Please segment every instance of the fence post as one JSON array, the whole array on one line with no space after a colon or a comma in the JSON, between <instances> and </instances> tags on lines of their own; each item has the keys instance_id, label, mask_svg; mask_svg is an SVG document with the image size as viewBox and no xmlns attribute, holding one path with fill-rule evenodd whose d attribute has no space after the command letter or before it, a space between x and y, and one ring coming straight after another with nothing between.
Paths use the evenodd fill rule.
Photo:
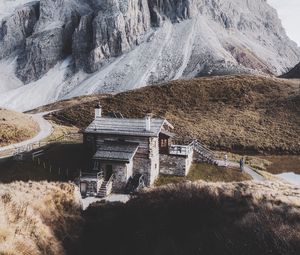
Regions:
<instances>
[{"instance_id":1,"label":"fence post","mask_svg":"<svg viewBox=\"0 0 300 255\"><path fill-rule=\"evenodd\" d=\"M49 167L50 173L51 175L52 168L51 163Z\"/></svg>"},{"instance_id":2,"label":"fence post","mask_svg":"<svg viewBox=\"0 0 300 255\"><path fill-rule=\"evenodd\" d=\"M58 174L60 177L60 167L58 170Z\"/></svg>"},{"instance_id":3,"label":"fence post","mask_svg":"<svg viewBox=\"0 0 300 255\"><path fill-rule=\"evenodd\" d=\"M46 164L47 163L43 162L44 169L46 169Z\"/></svg>"}]
</instances>

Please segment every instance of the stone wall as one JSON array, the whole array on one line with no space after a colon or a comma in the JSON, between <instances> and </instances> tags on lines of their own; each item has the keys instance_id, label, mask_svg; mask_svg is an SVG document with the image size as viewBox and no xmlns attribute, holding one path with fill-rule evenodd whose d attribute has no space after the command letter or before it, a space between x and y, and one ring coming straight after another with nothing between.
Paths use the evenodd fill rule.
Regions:
<instances>
[{"instance_id":1,"label":"stone wall","mask_svg":"<svg viewBox=\"0 0 300 255\"><path fill-rule=\"evenodd\" d=\"M120 193L124 192L124 190L128 181L130 177L131 175L132 177L133 166L132 162L127 164L115 163L107 162L102 162L100 163L101 169L101 171L105 172L107 164L112 166L112 168L114 176L112 191L112 192L116 192Z\"/></svg>"},{"instance_id":2,"label":"stone wall","mask_svg":"<svg viewBox=\"0 0 300 255\"><path fill-rule=\"evenodd\" d=\"M159 148L159 139L157 138L149 138L149 144L150 152L149 154L151 162L150 167L151 165L150 172L150 176L149 185L153 185L158 176L159 176L160 162L159 157L160 159Z\"/></svg>"},{"instance_id":3,"label":"stone wall","mask_svg":"<svg viewBox=\"0 0 300 255\"><path fill-rule=\"evenodd\" d=\"M151 161L149 158L138 156L140 155L136 155L133 160L133 175L137 173L139 173L143 175L144 177L146 187L150 185L150 181L151 177L150 178Z\"/></svg>"},{"instance_id":4,"label":"stone wall","mask_svg":"<svg viewBox=\"0 0 300 255\"><path fill-rule=\"evenodd\" d=\"M131 176L138 173L143 174L145 179L145 184L150 187L155 181L159 174L160 165L159 154L159 141L158 137L135 137L131 136L99 134L84 134L84 143L87 147L92 148L96 151L97 147L98 147L106 140L116 140L121 139L127 142L134 142L139 144L139 147L135 156L133 160L133 164L128 167L132 169ZM125 176L129 178L130 176Z\"/></svg>"},{"instance_id":5,"label":"stone wall","mask_svg":"<svg viewBox=\"0 0 300 255\"><path fill-rule=\"evenodd\" d=\"M149 140L148 151L143 153L139 150L133 160L133 174L134 174L138 173L143 174L145 181L146 186L150 186L154 184L155 181L159 174L159 163L160 165L159 158L159 147L158 138L154 137L156 138L148 138Z\"/></svg>"},{"instance_id":6,"label":"stone wall","mask_svg":"<svg viewBox=\"0 0 300 255\"><path fill-rule=\"evenodd\" d=\"M183 176L187 176L193 162L193 153L191 153L187 156L165 155L160 155L160 173L166 175Z\"/></svg>"}]
</instances>

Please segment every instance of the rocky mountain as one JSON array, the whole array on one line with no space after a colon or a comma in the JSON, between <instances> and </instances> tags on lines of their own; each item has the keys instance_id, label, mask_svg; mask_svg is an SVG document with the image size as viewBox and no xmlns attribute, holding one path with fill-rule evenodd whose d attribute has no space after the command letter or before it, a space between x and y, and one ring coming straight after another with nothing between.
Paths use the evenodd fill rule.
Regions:
<instances>
[{"instance_id":1,"label":"rocky mountain","mask_svg":"<svg viewBox=\"0 0 300 255\"><path fill-rule=\"evenodd\" d=\"M292 78L290 79L295 78L300 79L300 63L295 66L295 67L285 74L280 77L284 78Z\"/></svg>"},{"instance_id":2,"label":"rocky mountain","mask_svg":"<svg viewBox=\"0 0 300 255\"><path fill-rule=\"evenodd\" d=\"M25 110L64 98L90 93L122 91L166 80L218 74L246 73L261 72L278 75L286 71L300 61L300 51L296 44L287 37L276 12L265 0L92 0L42 0L38 1L22 0L13 0L0 3L0 105L21 110Z\"/></svg>"}]
</instances>

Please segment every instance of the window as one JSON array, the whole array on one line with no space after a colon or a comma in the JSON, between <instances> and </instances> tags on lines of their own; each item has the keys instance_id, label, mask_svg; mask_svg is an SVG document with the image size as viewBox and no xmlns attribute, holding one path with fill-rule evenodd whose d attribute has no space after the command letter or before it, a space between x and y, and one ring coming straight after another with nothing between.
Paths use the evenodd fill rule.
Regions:
<instances>
[{"instance_id":1,"label":"window","mask_svg":"<svg viewBox=\"0 0 300 255\"><path fill-rule=\"evenodd\" d=\"M161 147L167 147L168 145L168 140L166 139L161 139Z\"/></svg>"}]
</instances>

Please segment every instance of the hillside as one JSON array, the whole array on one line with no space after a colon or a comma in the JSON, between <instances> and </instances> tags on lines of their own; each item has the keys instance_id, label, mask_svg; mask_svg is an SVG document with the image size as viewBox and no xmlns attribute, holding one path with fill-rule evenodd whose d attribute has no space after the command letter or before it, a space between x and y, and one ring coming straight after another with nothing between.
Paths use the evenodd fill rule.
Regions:
<instances>
[{"instance_id":1,"label":"hillside","mask_svg":"<svg viewBox=\"0 0 300 255\"><path fill-rule=\"evenodd\" d=\"M166 186L146 191L124 205L118 204L110 205L96 204L84 212L86 223L81 239L80 246L76 255L91 254L99 254L99 248L102 254L108 255L123 254L164 255L168 254L177 255L203 254L210 255L236 255L240 254L247 255L259 254L272 255L295 255L300 253L300 188L278 183L259 183L249 182L224 184L224 183L188 182L183 184Z\"/></svg>"},{"instance_id":2,"label":"hillside","mask_svg":"<svg viewBox=\"0 0 300 255\"><path fill-rule=\"evenodd\" d=\"M281 76L282 78L295 79L300 79L300 63L295 66L295 67L285 74Z\"/></svg>"},{"instance_id":3,"label":"hillside","mask_svg":"<svg viewBox=\"0 0 300 255\"><path fill-rule=\"evenodd\" d=\"M300 153L299 139L300 135L300 99L299 82L256 76L224 76L222 77L201 78L190 80L174 81L160 85L148 87L111 96L98 95L105 113L113 111L120 112L126 117L144 117L146 113L151 112L156 116L165 117L175 126L175 132L179 135L178 140L196 138L212 148L243 152L259 152L280 154L285 153ZM51 118L57 122L84 128L90 123L94 115L94 107L98 101L97 98L93 98L88 102L83 102L79 99L79 103L64 109L54 114ZM63 103L59 103L39 109L41 110L60 109Z\"/></svg>"},{"instance_id":4,"label":"hillside","mask_svg":"<svg viewBox=\"0 0 300 255\"><path fill-rule=\"evenodd\" d=\"M146 0L39 0L35 1L25 0L10 0L0 4L0 32L0 60L0 107L24 111L33 109L42 105L77 96L99 93L121 92L159 82L203 76L233 74L272 74L279 75L284 73L300 61L300 51L296 44L287 36L276 11L266 0Z\"/></svg>"},{"instance_id":5,"label":"hillside","mask_svg":"<svg viewBox=\"0 0 300 255\"><path fill-rule=\"evenodd\" d=\"M74 186L67 184L58 184L45 182L33 183L29 182L25 183L21 182L16 182L9 184L0 184L0 254L3 255L61 255L65 254L65 248L73 243L73 238L76 239L76 235L81 222L80 211L78 198L75 197Z\"/></svg>"},{"instance_id":6,"label":"hillside","mask_svg":"<svg viewBox=\"0 0 300 255\"><path fill-rule=\"evenodd\" d=\"M0 146L3 146L23 141L32 137L37 133L39 128L37 124L30 116L20 113L8 110L2 109L0 107Z\"/></svg>"},{"instance_id":7,"label":"hillside","mask_svg":"<svg viewBox=\"0 0 300 255\"><path fill-rule=\"evenodd\" d=\"M99 203L93 205L84 212L80 212L78 196L74 193L74 185L43 182L17 182L9 184L0 184L0 255L61 255L68 254L73 255L98 254L101 246L101 254L107 255L124 254L164 255L169 254L177 255L198 254L216 255L221 254L236 255L240 254L249 255L257 254L276 255L294 255L299 254L300 248L300 191L298 187L276 182L257 183L253 182L226 183L209 183L201 181L193 183L189 182L145 190L126 204L113 203L109 204Z\"/></svg>"}]
</instances>

